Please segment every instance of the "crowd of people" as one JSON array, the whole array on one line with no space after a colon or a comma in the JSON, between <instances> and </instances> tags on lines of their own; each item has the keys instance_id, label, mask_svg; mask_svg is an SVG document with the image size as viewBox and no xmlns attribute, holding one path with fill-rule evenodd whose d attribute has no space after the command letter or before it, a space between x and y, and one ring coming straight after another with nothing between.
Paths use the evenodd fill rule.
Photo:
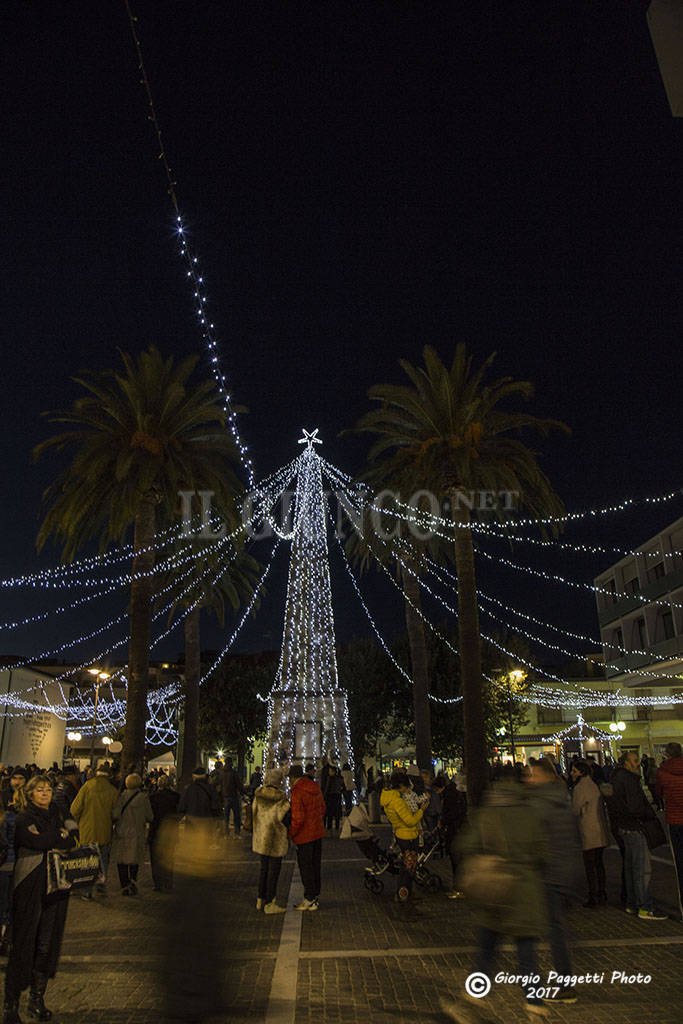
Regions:
<instances>
[{"instance_id":1,"label":"crowd of people","mask_svg":"<svg viewBox=\"0 0 683 1024\"><path fill-rule=\"evenodd\" d=\"M283 857L294 843L303 892L295 909L314 912L320 905L323 837L336 835L355 803L365 799L382 808L392 829L399 862L395 899L402 904L410 900L423 833L436 834L453 870L449 898L470 900L480 927L475 969L490 975L500 938L515 939L521 975L535 974L538 940L548 936L554 967L560 977L571 977L572 963L566 928L566 912L577 896L592 910L608 903L608 890L604 851L614 840L621 854L621 903L625 912L645 921L662 920L650 893L650 850L669 841L679 886L683 875L683 757L680 744L669 743L662 765L625 751L617 764L575 756L563 774L551 755L524 765L493 763L491 783L479 808L468 808L464 771L451 778L412 766L395 770L388 776L352 772L349 765L311 764L254 771L247 785L230 760L216 762L210 773L199 764L181 795L167 772L113 771L107 762L82 772L73 764L42 771L35 764L3 769L0 780L0 954L8 956L3 1024L18 1024L20 994L29 987L28 1019L47 1022L52 1015L43 1002L48 980L55 975L68 907L69 891L47 892L47 851L97 843L100 855L100 876L78 891L84 901L105 894L108 868L115 864L121 896L138 896L138 875L148 843L154 889L161 894L173 891L174 858L181 826L186 834L200 836L202 823L210 827L211 843L220 835L239 837L245 827L261 863L255 909L270 915L286 911L277 891ZM563 984L555 996L562 1003L576 1000L575 989ZM525 991L529 1012L543 1012L543 1001ZM444 1012L454 1014L454 1004L444 1003ZM667 833L659 821L664 811Z\"/></svg>"},{"instance_id":2,"label":"crowd of people","mask_svg":"<svg viewBox=\"0 0 683 1024\"><path fill-rule=\"evenodd\" d=\"M617 763L601 766L592 758L572 758L565 776L551 756L531 761L529 765L499 765L481 806L469 814L454 836L456 876L473 905L480 928L474 969L491 977L496 948L503 937L516 943L520 976L531 977L537 973L537 946L540 939L548 937L554 971L561 980L551 998L563 1004L577 1001L576 988L569 983L573 973L566 927L567 913L584 887L583 907L596 908L608 902L604 851L614 840L621 854L621 905L626 913L648 922L668 917L654 906L650 889L651 868L650 851L668 841L656 811L664 808L678 887L676 895L680 910L683 873L683 758L680 743L669 743L657 773L643 772L637 752L624 752ZM544 1000L529 986L525 987L526 1004L530 1014L545 1014ZM461 1008L455 1000L444 1000L443 1010L454 1019L461 1019Z\"/></svg>"}]
</instances>

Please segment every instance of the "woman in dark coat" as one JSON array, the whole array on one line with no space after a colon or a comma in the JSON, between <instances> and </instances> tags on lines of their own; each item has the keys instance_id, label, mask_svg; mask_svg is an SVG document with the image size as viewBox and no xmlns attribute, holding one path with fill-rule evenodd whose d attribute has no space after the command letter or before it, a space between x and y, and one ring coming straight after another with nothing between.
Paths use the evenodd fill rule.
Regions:
<instances>
[{"instance_id":1,"label":"woman in dark coat","mask_svg":"<svg viewBox=\"0 0 683 1024\"><path fill-rule=\"evenodd\" d=\"M53 849L69 850L76 845L76 825L71 819L64 823L57 807L52 802L53 790L47 776L37 775L30 779L25 788L27 808L16 817L14 838L16 854L12 911L12 945L6 974L4 1024L19 1024L18 1003L22 991L30 984L29 1014L32 1020L47 1021L53 1015L46 1009L43 999L48 979L55 976L58 963L68 907L68 891L47 895L47 852Z\"/></svg>"},{"instance_id":2,"label":"woman in dark coat","mask_svg":"<svg viewBox=\"0 0 683 1024\"><path fill-rule=\"evenodd\" d=\"M326 806L325 821L325 827L328 829L339 828L341 815L342 797L344 790L344 784L343 779L337 767L329 764L327 770L328 775L324 792Z\"/></svg>"},{"instance_id":3,"label":"woman in dark coat","mask_svg":"<svg viewBox=\"0 0 683 1024\"><path fill-rule=\"evenodd\" d=\"M153 819L149 831L150 860L155 892L171 892L173 887L173 865L178 836L178 820L177 809L181 795L171 788L168 776L159 775L156 791L151 794L149 799L153 814Z\"/></svg>"}]
</instances>

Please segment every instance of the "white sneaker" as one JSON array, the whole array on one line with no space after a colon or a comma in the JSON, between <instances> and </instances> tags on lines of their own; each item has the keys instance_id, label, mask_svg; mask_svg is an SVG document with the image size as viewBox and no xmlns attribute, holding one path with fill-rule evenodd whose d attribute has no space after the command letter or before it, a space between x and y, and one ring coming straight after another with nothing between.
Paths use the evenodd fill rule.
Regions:
<instances>
[{"instance_id":1,"label":"white sneaker","mask_svg":"<svg viewBox=\"0 0 683 1024\"><path fill-rule=\"evenodd\" d=\"M286 912L286 908L279 906L274 899L271 903L267 904L264 908L264 914L277 914Z\"/></svg>"},{"instance_id":2,"label":"white sneaker","mask_svg":"<svg viewBox=\"0 0 683 1024\"><path fill-rule=\"evenodd\" d=\"M296 905L294 909L301 911L313 911L319 909L319 904L317 899L309 900L304 898L302 902Z\"/></svg>"}]
</instances>

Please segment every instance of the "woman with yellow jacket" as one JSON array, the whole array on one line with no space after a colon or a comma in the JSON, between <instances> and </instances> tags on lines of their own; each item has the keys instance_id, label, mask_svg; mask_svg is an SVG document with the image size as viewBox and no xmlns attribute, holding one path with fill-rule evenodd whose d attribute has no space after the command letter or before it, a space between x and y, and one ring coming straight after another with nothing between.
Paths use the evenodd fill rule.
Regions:
<instances>
[{"instance_id":1,"label":"woman with yellow jacket","mask_svg":"<svg viewBox=\"0 0 683 1024\"><path fill-rule=\"evenodd\" d=\"M399 902L406 902L410 896L417 862L418 842L418 826L428 802L413 813L404 799L404 795L412 791L408 776L402 772L393 772L389 782L389 787L382 790L380 802L391 825L398 845L402 854L402 864L398 878L395 900Z\"/></svg>"}]
</instances>

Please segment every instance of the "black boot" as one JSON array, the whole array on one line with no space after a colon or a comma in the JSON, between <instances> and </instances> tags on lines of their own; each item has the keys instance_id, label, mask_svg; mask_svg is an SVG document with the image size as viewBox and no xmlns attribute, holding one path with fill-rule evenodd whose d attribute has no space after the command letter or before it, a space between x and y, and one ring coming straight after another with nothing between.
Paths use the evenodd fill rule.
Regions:
<instances>
[{"instance_id":1,"label":"black boot","mask_svg":"<svg viewBox=\"0 0 683 1024\"><path fill-rule=\"evenodd\" d=\"M29 1020L48 1021L52 1019L52 1012L46 1008L43 998L47 984L47 976L35 973L34 972L30 988L29 1001L27 1009Z\"/></svg>"},{"instance_id":2,"label":"black boot","mask_svg":"<svg viewBox=\"0 0 683 1024\"><path fill-rule=\"evenodd\" d=\"M3 1024L22 1024L18 1009L19 999L5 996L4 1009Z\"/></svg>"}]
</instances>

